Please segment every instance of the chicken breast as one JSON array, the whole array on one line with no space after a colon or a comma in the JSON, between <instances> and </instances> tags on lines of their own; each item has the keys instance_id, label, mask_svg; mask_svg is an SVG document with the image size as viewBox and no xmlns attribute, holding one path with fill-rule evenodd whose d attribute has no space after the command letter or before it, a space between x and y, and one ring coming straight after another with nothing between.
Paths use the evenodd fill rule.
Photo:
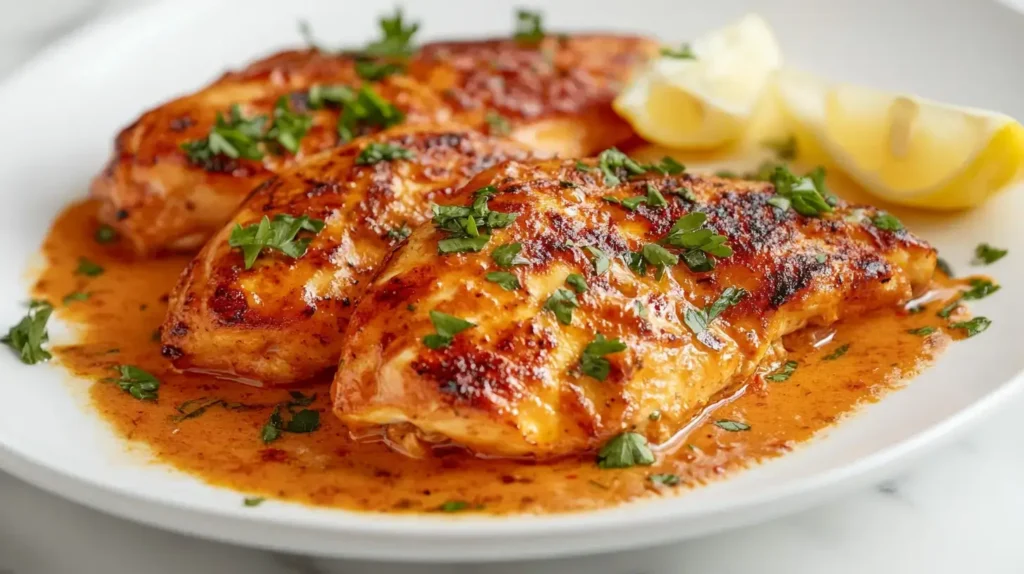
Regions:
<instances>
[{"instance_id":1,"label":"chicken breast","mask_svg":"<svg viewBox=\"0 0 1024 574\"><path fill-rule=\"evenodd\" d=\"M433 224L422 225L389 259L359 303L342 338L341 359L332 389L335 413L359 435L383 431L392 445L411 453L429 444L460 445L480 455L545 458L591 451L625 430L645 434L652 443L666 442L711 401L737 388L785 357L780 337L810 324L824 325L850 315L902 304L929 282L935 267L935 251L900 227L873 223L881 216L871 208L853 208L834 198L819 218L800 215L789 204L807 209L801 197L776 195L772 185L682 174L662 175L655 166L598 167L594 161L550 160L526 163L512 162L483 173L446 201ZM468 224L467 204L477 221Z\"/></svg>"},{"instance_id":2,"label":"chicken breast","mask_svg":"<svg viewBox=\"0 0 1024 574\"><path fill-rule=\"evenodd\" d=\"M630 138L632 131L613 113L610 105L620 83L657 48L651 40L613 36L587 36L564 39L547 38L535 45L505 40L428 44L408 64L408 75L393 75L370 83L360 78L353 54L304 50L279 53L224 76L201 90L150 110L116 137L113 158L92 183L91 194L103 200L100 217L127 238L139 254L197 250L231 215L251 189L271 175L339 143L339 121L347 112L358 136L398 123L437 123L455 116L460 123L496 134L508 134L541 150L565 154L592 153ZM237 144L235 137L252 140L275 125L296 140L291 150L271 137L264 151L233 157L223 151L223 143ZM360 86L369 86L369 95L359 94ZM253 125L251 119L264 117L262 125ZM240 116L231 115L237 104ZM308 120L308 131L300 128Z\"/></svg>"},{"instance_id":3,"label":"chicken breast","mask_svg":"<svg viewBox=\"0 0 1024 574\"><path fill-rule=\"evenodd\" d=\"M407 236L411 228L430 218L430 201L440 200L479 171L503 161L529 156L524 146L457 126L400 126L310 158L262 184L185 269L173 293L162 333L163 353L181 369L206 372L259 385L283 385L307 379L336 366L342 342L340 336L356 301L391 248ZM260 245L258 234L245 239L246 229L255 232L266 217L264 244L269 245L247 262L239 242ZM304 241L309 243L296 251L296 243Z\"/></svg>"}]
</instances>

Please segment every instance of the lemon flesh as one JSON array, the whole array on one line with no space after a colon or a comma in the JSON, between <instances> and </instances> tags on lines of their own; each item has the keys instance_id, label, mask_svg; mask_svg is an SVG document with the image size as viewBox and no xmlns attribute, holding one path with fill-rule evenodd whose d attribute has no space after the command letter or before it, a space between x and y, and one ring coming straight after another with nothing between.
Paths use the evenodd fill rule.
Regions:
<instances>
[{"instance_id":1,"label":"lemon flesh","mask_svg":"<svg viewBox=\"0 0 1024 574\"><path fill-rule=\"evenodd\" d=\"M757 15L747 15L736 23L703 36L692 44L693 60L665 56L656 60L620 94L613 106L645 140L665 146L683 149L713 149L740 139L765 90L771 75L781 65L781 52L768 24Z\"/></svg>"},{"instance_id":2,"label":"lemon flesh","mask_svg":"<svg viewBox=\"0 0 1024 574\"><path fill-rule=\"evenodd\" d=\"M787 113L794 121L802 156L805 151L826 156L826 163L837 166L869 192L892 203L938 210L955 210L976 206L997 192L1012 185L1024 176L1024 127L1008 116L976 109L943 104L910 95L895 94L848 85L830 86L806 74L786 71L778 75L777 93Z\"/></svg>"}]
</instances>

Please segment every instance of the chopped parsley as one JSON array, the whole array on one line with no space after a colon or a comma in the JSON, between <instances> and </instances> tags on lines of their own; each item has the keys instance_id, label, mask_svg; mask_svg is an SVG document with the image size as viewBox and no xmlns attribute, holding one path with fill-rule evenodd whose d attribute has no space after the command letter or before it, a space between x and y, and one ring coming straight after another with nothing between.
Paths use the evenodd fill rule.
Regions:
<instances>
[{"instance_id":1,"label":"chopped parsley","mask_svg":"<svg viewBox=\"0 0 1024 574\"><path fill-rule=\"evenodd\" d=\"M798 367L798 363L795 361L786 361L782 367L768 375L764 376L764 379L771 382L783 382L789 379Z\"/></svg>"},{"instance_id":2,"label":"chopped parsley","mask_svg":"<svg viewBox=\"0 0 1024 574\"><path fill-rule=\"evenodd\" d=\"M696 59L696 55L692 50L688 43L684 43L678 48L673 48L663 47L660 52L663 57L678 59Z\"/></svg>"},{"instance_id":3,"label":"chopped parsley","mask_svg":"<svg viewBox=\"0 0 1024 574\"><path fill-rule=\"evenodd\" d=\"M606 185L611 186L618 186L622 181L622 179L631 175L640 175L646 172L646 168L616 148L613 147L605 150L598 155L598 167L604 175Z\"/></svg>"},{"instance_id":4,"label":"chopped parsley","mask_svg":"<svg viewBox=\"0 0 1024 574\"><path fill-rule=\"evenodd\" d=\"M675 254L669 251L659 244L644 244L640 252L643 261L643 265L634 265L632 268L640 271L640 275L644 274L647 265L655 266L656 271L656 279L660 280L663 276L666 269L670 266L676 265L679 261L679 257Z\"/></svg>"},{"instance_id":5,"label":"chopped parsley","mask_svg":"<svg viewBox=\"0 0 1024 574\"><path fill-rule=\"evenodd\" d=\"M180 413L172 418L173 421L178 422L198 417L214 406L225 404L223 399L214 398L212 399L204 397L202 398L188 400L175 407L176 411Z\"/></svg>"},{"instance_id":6,"label":"chopped parsley","mask_svg":"<svg viewBox=\"0 0 1024 574\"><path fill-rule=\"evenodd\" d=\"M925 326L920 328L910 329L906 332L913 335L922 336L926 336L931 334L937 331L937 328L932 326Z\"/></svg>"},{"instance_id":7,"label":"chopped parsley","mask_svg":"<svg viewBox=\"0 0 1024 574\"><path fill-rule=\"evenodd\" d=\"M948 318L955 310L959 308L962 297L957 297L939 310L936 315L941 318Z\"/></svg>"},{"instance_id":8,"label":"chopped parsley","mask_svg":"<svg viewBox=\"0 0 1024 574\"><path fill-rule=\"evenodd\" d=\"M998 291L1000 286L987 279L972 278L970 281L970 289L962 293L962 299L967 300L980 300Z\"/></svg>"},{"instance_id":9,"label":"chopped parsley","mask_svg":"<svg viewBox=\"0 0 1024 574\"><path fill-rule=\"evenodd\" d=\"M684 322L697 336L698 340L709 346L714 347L710 342L708 329L713 321L727 309L739 303L748 293L744 289L730 286L723 290L722 294L711 305L704 309L688 308L684 315Z\"/></svg>"},{"instance_id":10,"label":"chopped parsley","mask_svg":"<svg viewBox=\"0 0 1024 574\"><path fill-rule=\"evenodd\" d=\"M639 465L650 466L656 461L654 454L650 449L646 437L640 434L632 432L625 432L614 437L605 444L600 450L597 457L597 464L599 468L607 469L628 468Z\"/></svg>"},{"instance_id":11,"label":"chopped parsley","mask_svg":"<svg viewBox=\"0 0 1024 574\"><path fill-rule=\"evenodd\" d=\"M158 392L160 381L152 374L134 365L119 365L115 367L119 373L119 377L115 379L106 379L115 383L124 391L128 393L133 397L139 400L156 400L158 397Z\"/></svg>"},{"instance_id":12,"label":"chopped parsley","mask_svg":"<svg viewBox=\"0 0 1024 574\"><path fill-rule=\"evenodd\" d=\"M567 289L559 288L547 299L544 305L544 309L551 311L555 316L559 323L566 325L571 325L573 309L578 308L578 302L574 292Z\"/></svg>"},{"instance_id":13,"label":"chopped parsley","mask_svg":"<svg viewBox=\"0 0 1024 574\"><path fill-rule=\"evenodd\" d=\"M903 224L894 216L884 211L879 211L870 219L876 228L887 231L899 231L904 229Z\"/></svg>"},{"instance_id":14,"label":"chopped parsley","mask_svg":"<svg viewBox=\"0 0 1024 574\"><path fill-rule=\"evenodd\" d=\"M389 229L387 233L387 238L397 241L402 241L408 238L411 234L412 230L405 223L401 227Z\"/></svg>"},{"instance_id":15,"label":"chopped parsley","mask_svg":"<svg viewBox=\"0 0 1024 574\"><path fill-rule=\"evenodd\" d=\"M680 484L681 480L679 476L675 474L664 473L666 474L653 474L648 476L648 480L654 484L665 486L676 486Z\"/></svg>"},{"instance_id":16,"label":"chopped parsley","mask_svg":"<svg viewBox=\"0 0 1024 574\"><path fill-rule=\"evenodd\" d=\"M489 134L493 135L502 136L508 135L511 131L511 127L509 121L499 113L492 110L486 114L485 119L489 129Z\"/></svg>"},{"instance_id":17,"label":"chopped parsley","mask_svg":"<svg viewBox=\"0 0 1024 574\"><path fill-rule=\"evenodd\" d=\"M954 277L954 272L952 268L948 262L944 258L938 257L936 263L936 267L943 273L950 278Z\"/></svg>"},{"instance_id":18,"label":"chopped parsley","mask_svg":"<svg viewBox=\"0 0 1024 574\"><path fill-rule=\"evenodd\" d=\"M976 335L986 330L991 324L991 320L985 317L976 317L967 321L951 323L949 327L956 329L961 329L965 331L968 338Z\"/></svg>"},{"instance_id":19,"label":"chopped parsley","mask_svg":"<svg viewBox=\"0 0 1024 574\"><path fill-rule=\"evenodd\" d=\"M101 224L96 230L94 234L94 238L97 243L104 244L108 244L116 241L118 236L116 231L112 226L105 224Z\"/></svg>"},{"instance_id":20,"label":"chopped parsley","mask_svg":"<svg viewBox=\"0 0 1024 574\"><path fill-rule=\"evenodd\" d=\"M682 259L692 271L699 272L709 271L715 268L716 262L710 255L716 257L730 257L733 253L732 248L728 245L726 236L716 234L711 230L702 228L707 218L706 214L699 212L692 212L678 219L670 229L668 235L662 239L659 243L683 250Z\"/></svg>"},{"instance_id":21,"label":"chopped parsley","mask_svg":"<svg viewBox=\"0 0 1024 574\"><path fill-rule=\"evenodd\" d=\"M395 13L391 18L382 18L379 22L382 35L380 39L371 43L364 48L363 55L372 57L395 57L402 58L410 56L415 50L411 40L420 27L417 22L406 23L401 9L397 7Z\"/></svg>"},{"instance_id":22,"label":"chopped parsley","mask_svg":"<svg viewBox=\"0 0 1024 574\"><path fill-rule=\"evenodd\" d=\"M291 400L276 404L267 422L261 429L261 438L265 444L279 439L282 432L287 432L304 434L314 432L319 426L319 412L311 409L303 409L296 411L299 407L306 407L312 404L316 398L316 394L307 396L298 391L290 391ZM290 414L291 418L286 422L282 415L282 409Z\"/></svg>"},{"instance_id":23,"label":"chopped parsley","mask_svg":"<svg viewBox=\"0 0 1024 574\"><path fill-rule=\"evenodd\" d=\"M795 176L786 166L776 166L769 178L775 189L776 195L769 199L768 203L784 211L791 208L799 214L810 217L816 217L832 211L832 206L825 200L829 194L824 184L824 170L819 167L806 176L802 177Z\"/></svg>"},{"instance_id":24,"label":"chopped parsley","mask_svg":"<svg viewBox=\"0 0 1024 574\"><path fill-rule=\"evenodd\" d=\"M46 326L54 308L46 301L35 300L30 303L27 314L15 325L10 328L8 332L0 341L12 348L19 356L21 361L26 364L32 365L49 360L53 356L41 346L48 342L48 333Z\"/></svg>"},{"instance_id":25,"label":"chopped parsley","mask_svg":"<svg viewBox=\"0 0 1024 574\"><path fill-rule=\"evenodd\" d=\"M495 283L507 291L512 291L520 289L521 285L517 277L512 273L505 271L488 272L485 277L487 281Z\"/></svg>"},{"instance_id":26,"label":"chopped parsley","mask_svg":"<svg viewBox=\"0 0 1024 574\"><path fill-rule=\"evenodd\" d=\"M516 42L525 45L535 45L539 43L544 39L545 33L543 29L543 18L541 13L524 10L517 10L516 15L514 38Z\"/></svg>"},{"instance_id":27,"label":"chopped parsley","mask_svg":"<svg viewBox=\"0 0 1024 574\"><path fill-rule=\"evenodd\" d=\"M73 302L80 301L84 301L90 299L91 293L77 291L69 293L63 297L62 302L66 306Z\"/></svg>"},{"instance_id":28,"label":"chopped parsley","mask_svg":"<svg viewBox=\"0 0 1024 574\"><path fill-rule=\"evenodd\" d=\"M597 247L588 246L584 249L591 255L594 268L595 274L599 276L607 272L610 267L610 257Z\"/></svg>"},{"instance_id":29,"label":"chopped parsley","mask_svg":"<svg viewBox=\"0 0 1024 574\"><path fill-rule=\"evenodd\" d=\"M610 372L610 363L604 356L624 351L628 348L619 338L607 339L602 334L598 333L593 341L586 346L581 356L580 367L582 373L602 382L606 380Z\"/></svg>"},{"instance_id":30,"label":"chopped parsley","mask_svg":"<svg viewBox=\"0 0 1024 574\"><path fill-rule=\"evenodd\" d=\"M448 237L438 242L438 252L442 254L479 251L490 241L490 235L486 232L491 229L506 227L514 221L517 215L513 213L503 213L490 210L488 206L489 199L497 190L492 186L487 186L474 192L474 201L468 206L444 206L433 204L432 209L434 214L433 221L435 228L448 233Z\"/></svg>"},{"instance_id":31,"label":"chopped parsley","mask_svg":"<svg viewBox=\"0 0 1024 574\"><path fill-rule=\"evenodd\" d=\"M972 263L976 265L986 265L994 263L1005 256L1008 252L1008 250L994 247L986 243L982 243L977 246L975 250L975 257Z\"/></svg>"},{"instance_id":32,"label":"chopped parsley","mask_svg":"<svg viewBox=\"0 0 1024 574\"><path fill-rule=\"evenodd\" d=\"M575 164L575 170L582 172L589 172L592 168L580 160L577 160Z\"/></svg>"},{"instance_id":33,"label":"chopped parsley","mask_svg":"<svg viewBox=\"0 0 1024 574\"><path fill-rule=\"evenodd\" d=\"M105 270L103 267L85 257L79 257L78 264L74 274L83 275L90 277L95 277L103 274Z\"/></svg>"},{"instance_id":34,"label":"chopped parsley","mask_svg":"<svg viewBox=\"0 0 1024 574\"><path fill-rule=\"evenodd\" d=\"M516 265L526 264L527 260L519 256L522 249L522 243L514 242L515 243L504 244L496 248L492 251L491 256L495 263L501 267L506 269Z\"/></svg>"},{"instance_id":35,"label":"chopped parsley","mask_svg":"<svg viewBox=\"0 0 1024 574\"><path fill-rule=\"evenodd\" d=\"M372 165L379 162L390 161L401 159L409 160L414 158L414 153L410 150L395 144L374 142L367 145L361 152L355 161L356 165Z\"/></svg>"},{"instance_id":36,"label":"chopped parsley","mask_svg":"<svg viewBox=\"0 0 1024 574\"><path fill-rule=\"evenodd\" d=\"M295 238L300 232L305 231L317 234L325 227L324 221L310 218L306 214L299 217L283 214L277 214L272 221L268 216L264 215L259 223L243 226L236 224L229 238L229 247L240 248L243 254L245 269L250 269L263 249L273 249L293 258L298 258L305 254L311 237Z\"/></svg>"},{"instance_id":37,"label":"chopped parsley","mask_svg":"<svg viewBox=\"0 0 1024 574\"><path fill-rule=\"evenodd\" d=\"M348 86L340 85L327 86L315 85L309 89L308 97L310 108L317 109L332 105L341 106L342 110L338 120L337 131L339 138L342 142L347 142L371 128L385 128L402 123L405 118L404 113L374 91L370 85L363 85L357 92Z\"/></svg>"},{"instance_id":38,"label":"chopped parsley","mask_svg":"<svg viewBox=\"0 0 1024 574\"><path fill-rule=\"evenodd\" d=\"M774 140L769 140L762 142L763 146L772 150L780 160L791 161L795 159L797 155L797 138L792 134L785 138Z\"/></svg>"},{"instance_id":39,"label":"chopped parsley","mask_svg":"<svg viewBox=\"0 0 1024 574\"><path fill-rule=\"evenodd\" d=\"M383 62L370 59L360 59L355 62L355 71L361 78L370 81L379 81L389 76L403 73L405 69L403 64L392 62Z\"/></svg>"},{"instance_id":40,"label":"chopped parsley","mask_svg":"<svg viewBox=\"0 0 1024 574\"><path fill-rule=\"evenodd\" d=\"M181 146L191 163L209 169L215 169L215 157L224 156L234 159L240 158L260 161L264 155L260 145L264 139L264 127L267 121L266 116L260 115L250 118L243 117L239 104L233 104L226 119L219 111L216 116L215 124L205 139L183 142Z\"/></svg>"},{"instance_id":41,"label":"chopped parsley","mask_svg":"<svg viewBox=\"0 0 1024 574\"><path fill-rule=\"evenodd\" d=\"M266 141L273 142L294 154L299 151L300 142L312 125L312 116L291 112L288 96L282 96L277 100L273 113L273 122L265 136Z\"/></svg>"},{"instance_id":42,"label":"chopped parsley","mask_svg":"<svg viewBox=\"0 0 1024 574\"><path fill-rule=\"evenodd\" d=\"M567 276L566 283L568 285L578 294L582 294L587 292L588 286L583 276L576 273L572 273Z\"/></svg>"},{"instance_id":43,"label":"chopped parsley","mask_svg":"<svg viewBox=\"0 0 1024 574\"><path fill-rule=\"evenodd\" d=\"M846 354L850 347L850 344L843 344L837 348L831 353L823 357L823 360L830 361L835 360L841 357Z\"/></svg>"},{"instance_id":44,"label":"chopped parsley","mask_svg":"<svg viewBox=\"0 0 1024 574\"><path fill-rule=\"evenodd\" d=\"M423 338L423 343L430 349L440 349L448 347L452 342L456 335L468 329L476 326L476 324L454 316L433 310L429 312L430 319L435 329L436 333L427 335Z\"/></svg>"},{"instance_id":45,"label":"chopped parsley","mask_svg":"<svg viewBox=\"0 0 1024 574\"><path fill-rule=\"evenodd\" d=\"M451 513L463 511L471 507L468 502L461 500L449 500L438 506L437 510L441 512Z\"/></svg>"},{"instance_id":46,"label":"chopped parsley","mask_svg":"<svg viewBox=\"0 0 1024 574\"><path fill-rule=\"evenodd\" d=\"M243 500L243 505L246 507L254 507L258 506L263 503L267 499L264 497L245 497Z\"/></svg>"},{"instance_id":47,"label":"chopped parsley","mask_svg":"<svg viewBox=\"0 0 1024 574\"><path fill-rule=\"evenodd\" d=\"M713 424L724 430L731 432L738 432L747 431L751 428L747 423L725 419L715 420Z\"/></svg>"}]
</instances>

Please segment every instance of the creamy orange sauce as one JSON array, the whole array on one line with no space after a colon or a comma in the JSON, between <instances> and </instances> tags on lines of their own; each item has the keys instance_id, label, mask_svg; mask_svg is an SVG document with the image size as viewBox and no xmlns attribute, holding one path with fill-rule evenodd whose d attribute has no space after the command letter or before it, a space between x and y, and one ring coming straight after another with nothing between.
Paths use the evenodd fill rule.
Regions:
<instances>
[{"instance_id":1,"label":"creamy orange sauce","mask_svg":"<svg viewBox=\"0 0 1024 574\"><path fill-rule=\"evenodd\" d=\"M670 449L662 450L655 466L618 470L599 470L592 456L543 464L475 458L454 450L423 460L408 459L379 444L356 443L329 410L328 381L295 388L317 397L311 408L321 411L321 428L310 434L285 433L275 442L264 444L259 433L275 405L290 399L286 390L264 390L200 375L176 373L162 356L154 334L164 318L167 296L189 258L182 256L133 261L119 244L102 245L94 241L96 204L84 202L69 207L57 218L43 247L48 263L33 291L55 305L59 317L77 328L77 344L55 347L56 360L76 376L91 381L91 404L123 438L146 445L159 460L214 484L257 496L364 511L403 512L434 511L447 501L465 501L471 511L499 514L522 512L562 512L604 507L635 499L675 494L735 472L755 462L786 453L864 403L873 401L923 369L952 339L934 312L943 302L928 303L931 312L914 313L884 311L825 329L806 330L786 338L785 345L799 366L787 382L752 381L738 398L710 413ZM139 401L103 378L114 376L116 364L137 365L161 379L158 401ZM177 406L200 399L217 402L200 415L182 420ZM104 267L104 274L92 278L74 273L82 256ZM653 484L649 475L674 472L682 483L674 488ZM751 429L729 432L713 423L720 420L740 421ZM61 303L71 292L88 292L89 300ZM938 328L926 337L906 332L926 325ZM846 343L849 351L834 360L824 359Z\"/></svg>"}]
</instances>

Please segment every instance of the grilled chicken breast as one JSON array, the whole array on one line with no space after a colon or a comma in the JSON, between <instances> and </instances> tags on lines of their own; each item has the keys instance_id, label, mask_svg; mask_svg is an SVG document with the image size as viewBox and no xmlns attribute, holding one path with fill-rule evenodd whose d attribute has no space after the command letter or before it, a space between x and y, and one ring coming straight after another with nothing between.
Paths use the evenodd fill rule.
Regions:
<instances>
[{"instance_id":1,"label":"grilled chicken breast","mask_svg":"<svg viewBox=\"0 0 1024 574\"><path fill-rule=\"evenodd\" d=\"M481 174L444 204L462 207L488 195L487 213L516 214L508 226L475 229L491 236L479 252L441 254L461 224L442 217L417 229L391 256L357 306L341 342L341 360L332 389L335 413L358 434L384 429L392 444L409 452L426 444L456 444L482 455L544 458L590 451L623 431L643 432L654 444L666 441L717 396L747 382L761 370L774 368L785 353L780 337L806 326L903 303L932 278L936 252L904 230L888 231L874 226L872 208L853 208L837 201L833 212L812 218L767 203L776 196L771 184L650 172L610 186L593 161L547 160L527 163L511 162ZM715 257L700 250L672 248L703 244L716 253L714 235L723 235L734 252L703 272ZM707 221L694 230L692 213L704 213Z\"/></svg>"},{"instance_id":2,"label":"grilled chicken breast","mask_svg":"<svg viewBox=\"0 0 1024 574\"><path fill-rule=\"evenodd\" d=\"M374 83L360 80L353 55L308 50L283 52L226 75L201 90L150 110L116 137L113 158L93 182L91 193L104 201L100 216L128 239L140 255L169 250L188 251L196 249L225 223L250 190L270 175L302 161L305 157L338 144L337 122L347 106L335 101L311 110L311 91L321 87L369 85L379 97L398 108L406 123L436 123L454 117L466 125L496 134L507 134L539 149L567 155L592 153L630 138L631 130L613 114L610 104L620 84L657 48L655 42L640 38L592 35L566 39L546 38L537 45L498 40L425 45L408 65L408 75L390 76ZM218 112L226 117L236 104L245 119L263 115L269 128L280 98L285 96L292 112L312 116L312 125L294 153L280 147L267 151L261 159L232 159L220 153L209 161L192 161L181 145L206 139L215 125ZM381 127L370 121L359 126L363 134Z\"/></svg>"},{"instance_id":3,"label":"grilled chicken breast","mask_svg":"<svg viewBox=\"0 0 1024 574\"><path fill-rule=\"evenodd\" d=\"M440 200L479 171L506 160L528 157L525 146L458 126L404 126L391 129L310 158L297 167L282 172L256 189L226 226L213 237L183 273L171 297L168 315L162 330L163 352L178 368L206 372L259 385L280 385L304 380L336 366L342 341L340 335L362 290L367 286L389 250L409 233L409 229L429 218L431 201ZM247 270L241 250L228 244L237 227L258 224L265 216L271 221L281 216L306 217L325 222L319 233L299 232L310 239L306 251L296 258L265 248ZM370 152L383 146L394 146L405 159L373 161Z\"/></svg>"}]
</instances>

